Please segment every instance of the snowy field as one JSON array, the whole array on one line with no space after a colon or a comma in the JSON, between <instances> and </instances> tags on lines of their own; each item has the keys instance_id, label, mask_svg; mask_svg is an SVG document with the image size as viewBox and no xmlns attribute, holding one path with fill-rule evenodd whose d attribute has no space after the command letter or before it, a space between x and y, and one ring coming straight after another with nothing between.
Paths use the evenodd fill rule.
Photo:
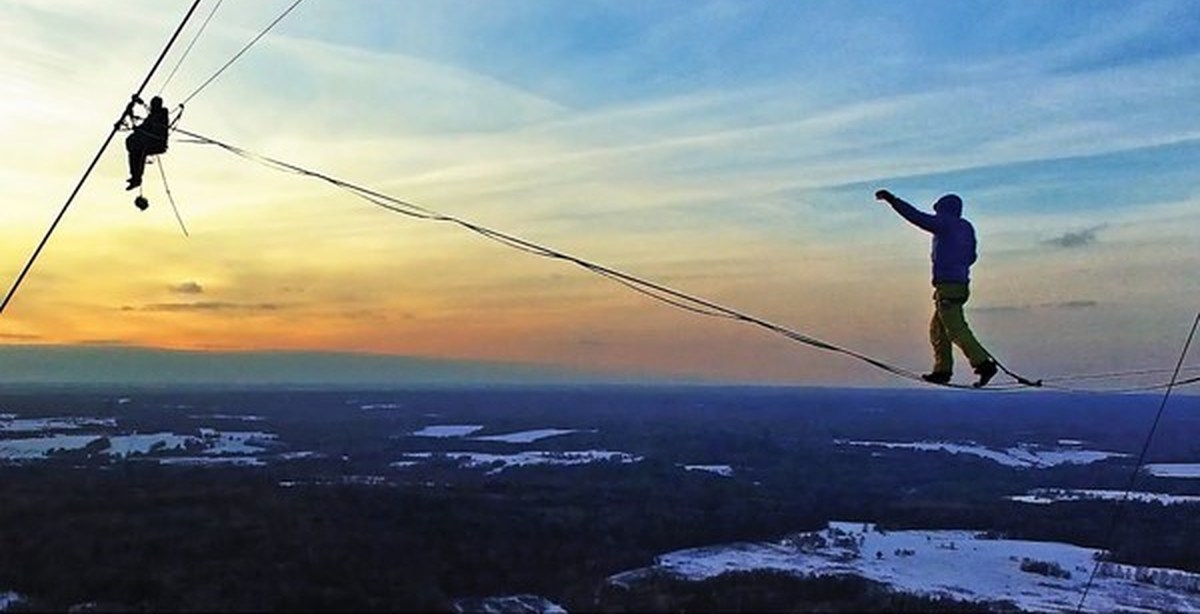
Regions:
<instances>
[{"instance_id":1,"label":"snowy field","mask_svg":"<svg viewBox=\"0 0 1200 614\"><path fill-rule=\"evenodd\" d=\"M602 462L635 463L641 461L642 457L619 451L598 450L553 451L528 450L514 453L491 453L464 451L404 453L401 459L390 463L391 468L405 469L441 459L453 460L461 467L471 469L488 469L487 474L494 475L514 467L541 465L570 466ZM427 426L413 432L412 436L445 439L459 438L474 441L496 442L514 444L528 444L581 431L577 429L543 428L491 435L469 437L486 427L476 424L442 424Z\"/></svg>"},{"instance_id":2,"label":"snowy field","mask_svg":"<svg viewBox=\"0 0 1200 614\"><path fill-rule=\"evenodd\" d=\"M351 485L377 487L384 486L393 486L397 484L385 476L373 475L344 475L340 476L311 478L293 480L282 480L278 482L279 487L292 488L303 486L334 486Z\"/></svg>"},{"instance_id":3,"label":"snowy field","mask_svg":"<svg viewBox=\"0 0 1200 614\"><path fill-rule=\"evenodd\" d=\"M266 421L266 417L257 415L247 414L227 414L217 413L206 415L190 415L189 418L199 420L206 420L210 419L249 422L261 422Z\"/></svg>"},{"instance_id":4,"label":"snowy field","mask_svg":"<svg viewBox=\"0 0 1200 614\"><path fill-rule=\"evenodd\" d=\"M0 440L0 460L21 461L44 459L54 452L82 449L100 437L93 435L69 435L57 434L47 437L43 437Z\"/></svg>"},{"instance_id":5,"label":"snowy field","mask_svg":"<svg viewBox=\"0 0 1200 614\"><path fill-rule=\"evenodd\" d=\"M1071 445L1055 448L1048 448L1032 444L1022 444L1002 449L991 448L971 442L965 443L941 442L898 442L835 440L836 444L842 445L923 451L930 452L944 452L976 456L1007 466L1017 468L1044 468L1067 464L1083 465L1129 455L1114 452L1087 450ZM1063 440L1073 444L1078 444L1073 440Z\"/></svg>"},{"instance_id":6,"label":"snowy field","mask_svg":"<svg viewBox=\"0 0 1200 614\"><path fill-rule=\"evenodd\" d=\"M198 440L194 437L181 435L168 432L148 434L115 435L107 437L109 446L103 450L103 454L120 458L126 458L136 454L144 455L158 452L183 450Z\"/></svg>"},{"instance_id":7,"label":"snowy field","mask_svg":"<svg viewBox=\"0 0 1200 614\"><path fill-rule=\"evenodd\" d=\"M277 441L277 436L272 433L257 431L236 432L224 431L208 428L201 428L200 433L205 445L204 455L223 455L230 454L234 455L257 454L265 451Z\"/></svg>"},{"instance_id":8,"label":"snowy field","mask_svg":"<svg viewBox=\"0 0 1200 614\"><path fill-rule=\"evenodd\" d=\"M0 461L28 462L47 459L54 454L83 450L116 459L153 456L167 453L192 452L202 455L191 464L224 464L234 462L221 458L230 455L240 456L259 454L268 450L278 440L275 434L259 431L226 431L210 428L200 428L196 435L167 432L118 434L111 432L119 426L113 418L65 417L23 419L13 414L1 414L0 419L0 432L27 436L0 439ZM173 460L164 457L157 460L166 464L186 463L190 461L178 457ZM236 464L254 464L245 461ZM91 433L79 433L83 429Z\"/></svg>"},{"instance_id":9,"label":"snowy field","mask_svg":"<svg viewBox=\"0 0 1200 614\"><path fill-rule=\"evenodd\" d=\"M499 597L492 597L477 599L464 599L456 600L452 606L452 611L458 613L505 614L517 613L536 614L567 614L567 610L561 606L543 597L535 595L524 594Z\"/></svg>"},{"instance_id":10,"label":"snowy field","mask_svg":"<svg viewBox=\"0 0 1200 614\"><path fill-rule=\"evenodd\" d=\"M158 459L159 464L165 465L186 466L265 466L266 462L256 457L250 456L231 456L221 457L205 456L201 457L191 456L185 457L167 457Z\"/></svg>"},{"instance_id":11,"label":"snowy field","mask_svg":"<svg viewBox=\"0 0 1200 614\"><path fill-rule=\"evenodd\" d=\"M823 531L798 534L774 543L741 543L676 551L657 557L655 566L614 575L608 581L628 587L652 571L664 571L685 579L702 580L733 571L775 570L800 575L828 575L851 574L882 582L899 591L973 601L1010 602L1020 609L1038 611L1075 611L1093 566L1096 550L1058 543L1009 540L986 540L969 531L879 531L871 524L835 522ZM1200 575L1170 569L1140 568L1104 563L1081 610L1091 612L1130 611L1144 612L1173 611L1200 611Z\"/></svg>"},{"instance_id":12,"label":"snowy field","mask_svg":"<svg viewBox=\"0 0 1200 614\"><path fill-rule=\"evenodd\" d=\"M415 466L414 463L421 461L432 461L439 458L454 460L463 468L489 468L488 475L493 475L513 467L540 465L552 465L565 466L604 462L633 463L641 461L642 457L622 452L600 450L562 451L526 451L510 454L495 454L474 452L408 453L403 455L405 459L391 463L393 468L406 468Z\"/></svg>"},{"instance_id":13,"label":"snowy field","mask_svg":"<svg viewBox=\"0 0 1200 614\"><path fill-rule=\"evenodd\" d=\"M420 437L439 438L453 438L464 437L483 429L484 425L432 425L423 428L412 433L412 436Z\"/></svg>"},{"instance_id":14,"label":"snowy field","mask_svg":"<svg viewBox=\"0 0 1200 614\"><path fill-rule=\"evenodd\" d=\"M6 611L7 609L20 603L25 600L18 594L11 591L0 592L0 611Z\"/></svg>"},{"instance_id":15,"label":"snowy field","mask_svg":"<svg viewBox=\"0 0 1200 614\"><path fill-rule=\"evenodd\" d=\"M133 455L145 455L169 451L183 450L189 447L204 447L203 440L197 437L165 432L150 434L113 435L81 434L77 435L57 434L49 436L0 440L0 460L20 460L24 461L46 459L52 454L84 449L94 444L107 443L97 449L98 453L117 458L127 458Z\"/></svg>"},{"instance_id":16,"label":"snowy field","mask_svg":"<svg viewBox=\"0 0 1200 614\"><path fill-rule=\"evenodd\" d=\"M1156 503L1165 505L1200 504L1200 496L1188 495L1176 495L1136 491L1132 491L1127 494L1123 491L1117 490L1082 489L1036 489L1024 495L1012 496L1007 499L1020 502L1034 504L1048 504L1064 501L1097 500L1122 500L1128 496L1127 500L1146 503Z\"/></svg>"},{"instance_id":17,"label":"snowy field","mask_svg":"<svg viewBox=\"0 0 1200 614\"><path fill-rule=\"evenodd\" d=\"M389 410L399 409L403 408L403 404L399 403L373 403L369 404L363 404L359 405L360 409L368 411Z\"/></svg>"},{"instance_id":18,"label":"snowy field","mask_svg":"<svg viewBox=\"0 0 1200 614\"><path fill-rule=\"evenodd\" d=\"M683 465L684 469L688 471L697 471L710 473L724 477L732 477L734 474L734 470L732 466L728 465Z\"/></svg>"},{"instance_id":19,"label":"snowy field","mask_svg":"<svg viewBox=\"0 0 1200 614\"><path fill-rule=\"evenodd\" d=\"M544 428L507 433L474 437L470 439L482 441L522 444L532 443L544 439L579 432L577 429ZM441 425L429 425L410 434L416 437L443 438L464 438L484 429L484 425L448 424Z\"/></svg>"},{"instance_id":20,"label":"snowy field","mask_svg":"<svg viewBox=\"0 0 1200 614\"><path fill-rule=\"evenodd\" d=\"M76 430L91 427L116 427L116 420L111 418L65 417L22 419L13 414L0 414L0 432L23 433L60 431L61 430Z\"/></svg>"},{"instance_id":21,"label":"snowy field","mask_svg":"<svg viewBox=\"0 0 1200 614\"><path fill-rule=\"evenodd\" d=\"M521 444L530 443L544 439L573 433L578 431L574 429L564 429L546 428L494 435L475 437L474 440Z\"/></svg>"},{"instance_id":22,"label":"snowy field","mask_svg":"<svg viewBox=\"0 0 1200 614\"><path fill-rule=\"evenodd\" d=\"M1143 469L1149 474L1156 477L1171 478L1177 478L1200 479L1200 463L1161 463L1157 464L1148 464Z\"/></svg>"}]
</instances>

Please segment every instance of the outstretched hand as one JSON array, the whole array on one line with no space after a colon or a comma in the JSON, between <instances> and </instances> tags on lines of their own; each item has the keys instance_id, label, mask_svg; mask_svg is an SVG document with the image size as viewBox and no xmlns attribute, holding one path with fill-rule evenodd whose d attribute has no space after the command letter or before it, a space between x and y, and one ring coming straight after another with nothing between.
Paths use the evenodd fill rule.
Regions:
<instances>
[{"instance_id":1,"label":"outstretched hand","mask_svg":"<svg viewBox=\"0 0 1200 614\"><path fill-rule=\"evenodd\" d=\"M895 197L891 192L885 189L875 191L875 198L878 200L888 202L890 203Z\"/></svg>"}]
</instances>

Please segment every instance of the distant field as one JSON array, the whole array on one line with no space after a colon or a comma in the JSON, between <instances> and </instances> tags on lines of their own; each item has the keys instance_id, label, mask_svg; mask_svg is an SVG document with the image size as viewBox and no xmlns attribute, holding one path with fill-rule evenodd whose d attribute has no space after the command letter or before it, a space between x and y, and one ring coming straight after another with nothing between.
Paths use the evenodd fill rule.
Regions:
<instances>
[{"instance_id":1,"label":"distant field","mask_svg":"<svg viewBox=\"0 0 1200 614\"><path fill-rule=\"evenodd\" d=\"M59 609L92 602L123 608L277 609L303 607L446 609L506 595L570 610L632 607L658 592L665 603L696 603L719 580L723 591L750 591L763 608L895 609L904 593L918 608L1011 603L1037 609L1069 602L1093 553L1110 549L1108 571L1089 610L1154 605L1184 610L1197 607L1184 580L1200 569L1194 542L1200 485L1194 478L1200 452L1189 433L1200 432L1200 403L1186 396L1170 407L1110 544L1107 540L1115 502L1122 499L1157 398L768 388L555 387L423 388L406 391L335 390L171 391L132 388L0 394L0 484L8 498L0 516L0 594L35 608ZM799 535L820 535L832 521L839 530L869 525L854 557L833 550L790 551ZM674 583L619 587L637 569L679 572ZM1004 568L1014 585L1044 588L999 590L984 568ZM918 561L941 588L909 582ZM813 573L852 574L868 584L813 579ZM949 535L961 550L955 554L925 547ZM966 560L965 546L986 550L989 560ZM752 574L771 570L797 574L794 580ZM1070 579L1037 574L1045 568L1069 571Z\"/></svg>"}]
</instances>

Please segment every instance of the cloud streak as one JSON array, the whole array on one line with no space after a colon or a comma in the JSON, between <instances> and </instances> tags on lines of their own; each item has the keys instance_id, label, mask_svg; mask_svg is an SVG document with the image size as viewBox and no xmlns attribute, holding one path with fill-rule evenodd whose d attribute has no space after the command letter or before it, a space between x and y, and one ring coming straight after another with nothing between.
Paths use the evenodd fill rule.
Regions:
<instances>
[{"instance_id":1,"label":"cloud streak","mask_svg":"<svg viewBox=\"0 0 1200 614\"><path fill-rule=\"evenodd\" d=\"M1091 245L1098 241L1097 233L1106 227L1104 224L1079 231L1068 232L1053 238L1045 240L1044 244L1065 249L1070 249L1083 247Z\"/></svg>"},{"instance_id":2,"label":"cloud streak","mask_svg":"<svg viewBox=\"0 0 1200 614\"><path fill-rule=\"evenodd\" d=\"M12 333L0 333L0 340L15 341L34 341L42 338L41 335L34 334Z\"/></svg>"},{"instance_id":3,"label":"cloud streak","mask_svg":"<svg viewBox=\"0 0 1200 614\"><path fill-rule=\"evenodd\" d=\"M1101 305L1099 301L1083 299L1077 299L1026 305L1002 305L970 307L971 312L984 313L1016 313L1029 312L1037 310L1079 310L1095 308Z\"/></svg>"},{"instance_id":4,"label":"cloud streak","mask_svg":"<svg viewBox=\"0 0 1200 614\"><path fill-rule=\"evenodd\" d=\"M136 308L138 311L174 313L201 312L274 312L284 310L287 306L276 303L242 303L218 301L200 301L198 302L175 302L146 304ZM123 309L135 309L130 306Z\"/></svg>"},{"instance_id":5,"label":"cloud streak","mask_svg":"<svg viewBox=\"0 0 1200 614\"><path fill-rule=\"evenodd\" d=\"M170 292L177 294L200 294L204 292L203 286L199 283L195 281L185 281L174 285L169 288Z\"/></svg>"}]
</instances>

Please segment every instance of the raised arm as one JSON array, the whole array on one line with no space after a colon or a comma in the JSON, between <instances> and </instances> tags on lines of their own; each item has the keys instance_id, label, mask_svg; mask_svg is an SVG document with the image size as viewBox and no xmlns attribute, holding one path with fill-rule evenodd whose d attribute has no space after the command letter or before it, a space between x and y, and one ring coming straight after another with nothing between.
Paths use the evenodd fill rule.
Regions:
<instances>
[{"instance_id":1,"label":"raised arm","mask_svg":"<svg viewBox=\"0 0 1200 614\"><path fill-rule=\"evenodd\" d=\"M875 194L876 199L887 202L899 215L912 224L928 232L934 233L940 230L942 220L936 216L919 210L909 203L897 197L888 190L878 190Z\"/></svg>"}]
</instances>

